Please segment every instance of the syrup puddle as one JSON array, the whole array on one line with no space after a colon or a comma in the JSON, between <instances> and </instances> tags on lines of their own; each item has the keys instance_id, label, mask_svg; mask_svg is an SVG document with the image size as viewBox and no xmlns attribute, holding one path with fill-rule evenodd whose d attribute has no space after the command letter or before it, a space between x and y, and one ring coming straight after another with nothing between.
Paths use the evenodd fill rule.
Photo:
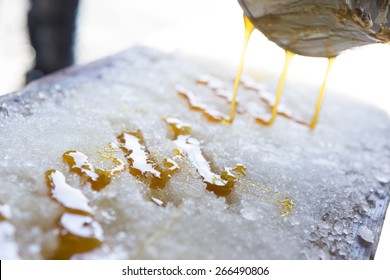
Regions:
<instances>
[{"instance_id":1,"label":"syrup puddle","mask_svg":"<svg viewBox=\"0 0 390 280\"><path fill-rule=\"evenodd\" d=\"M92 210L88 204L88 200L81 191L73 187L66 183L65 176L60 172L56 170L50 170L46 172L47 184L49 188L51 197L60 204L68 211L88 215L92 215Z\"/></svg>"},{"instance_id":2,"label":"syrup puddle","mask_svg":"<svg viewBox=\"0 0 390 280\"><path fill-rule=\"evenodd\" d=\"M280 101L284 85L288 67L286 64L284 73L278 87L278 92L276 97L267 90L266 87L259 83L256 84L247 80L249 79L242 79L240 83L245 89L256 92L259 98L267 107L263 109L261 106L254 102L244 102L240 106L239 101L235 100L235 112L242 114L242 113L249 112L255 119L258 123L265 125L271 125L275 120L277 115L282 116L302 125L310 126L310 124L301 120L301 118L296 117L291 109ZM191 110L202 112L206 119L212 122L230 123L228 117L224 114L206 104L206 102L196 95L190 90L179 85L175 88L180 96L184 97L187 101ZM195 83L208 87L214 95L227 101L231 104L233 102L233 98L231 92L227 90L223 82L217 78L207 75L203 75L195 81L197 82Z\"/></svg>"},{"instance_id":3,"label":"syrup puddle","mask_svg":"<svg viewBox=\"0 0 390 280\"><path fill-rule=\"evenodd\" d=\"M206 185L206 189L213 192L219 196L226 196L230 194L233 189L234 183L238 179L230 172L225 170L221 175L219 175L212 171L209 163L203 155L202 149L200 141L190 135L191 131L191 127L180 120L175 118L166 118L165 120L174 135L173 141L180 150L179 154L185 154L196 169Z\"/></svg>"},{"instance_id":4,"label":"syrup puddle","mask_svg":"<svg viewBox=\"0 0 390 280\"><path fill-rule=\"evenodd\" d=\"M176 90L180 96L184 97L187 101L191 110L198 111L202 112L202 113L206 119L212 122L227 122L228 120L228 116L210 107L205 103L202 102L198 97L194 95L194 93L187 89L179 85L177 87L176 85Z\"/></svg>"},{"instance_id":5,"label":"syrup puddle","mask_svg":"<svg viewBox=\"0 0 390 280\"><path fill-rule=\"evenodd\" d=\"M132 132L125 132L118 136L118 140L128 162L131 175L135 177L140 181L149 187L150 191L149 197L151 201L160 206L165 206L168 199L162 191L169 181L172 176L178 172L180 168L176 162L170 159L164 158L162 163L159 163L156 159L152 157L150 152L147 148L142 134L140 130Z\"/></svg>"},{"instance_id":6,"label":"syrup puddle","mask_svg":"<svg viewBox=\"0 0 390 280\"><path fill-rule=\"evenodd\" d=\"M11 218L11 210L9 206L5 204L5 205L0 204L0 249L1 247L0 254L0 259L4 260L5 259L20 259L20 256L18 254L18 247L15 238L15 233L16 231L14 226L7 220Z\"/></svg>"},{"instance_id":7,"label":"syrup puddle","mask_svg":"<svg viewBox=\"0 0 390 280\"><path fill-rule=\"evenodd\" d=\"M176 118L166 118L165 121L173 134L173 141L179 149L176 154L187 157L192 164L197 170L206 185L206 189L213 192L219 196L226 196L230 194L236 182L240 182L241 185L245 185L246 187L237 187L242 191L251 195L253 195L278 206L280 210L281 215L285 216L291 213L294 204L293 200L279 192L274 191L266 187L257 184L242 177L246 176L246 168L243 164L238 164L233 168L225 167L221 175L216 174L211 168L209 163L203 154L200 141L190 135L191 133L191 126ZM252 191L248 190L247 186L254 187L258 190L260 189L264 194L260 195Z\"/></svg>"},{"instance_id":8,"label":"syrup puddle","mask_svg":"<svg viewBox=\"0 0 390 280\"><path fill-rule=\"evenodd\" d=\"M180 171L180 166L173 160L153 155L147 148L142 133L138 131L124 132L117 137L119 145L110 143L107 148L98 152L101 158L112 161L114 165L113 169L106 170L95 168L88 160L86 155L78 151L68 151L63 154L63 160L70 166L70 171L79 175L84 182L90 182L93 190L98 191L109 184L113 175L121 172L126 169L126 163L112 155L120 148L125 154L129 167L130 173L149 188L148 198L158 206L165 206L169 199L163 191L172 176ZM63 174L56 170L50 170L46 172L47 186L51 197L64 208L64 212L59 219L58 223L59 239L59 247L51 258L58 259L69 259L76 254L89 252L101 246L103 241L103 231L100 225L94 219L92 210L87 199L80 190L74 188L67 183ZM240 181L242 185L237 187L243 192L274 204L278 205L282 216L290 214L294 204L292 200L282 194L265 187L256 184L243 178L246 174L246 169L241 163L232 168L225 167L220 174L213 170L202 151L201 142L191 135L191 127L178 119L168 117L165 121L174 134L173 140L177 147L176 153L182 157L186 156L202 178L207 190L213 192L218 196L228 196L232 191L236 182ZM253 186L262 190L265 194L260 194L242 186ZM0 215L0 222L4 223L4 217Z\"/></svg>"},{"instance_id":9,"label":"syrup puddle","mask_svg":"<svg viewBox=\"0 0 390 280\"><path fill-rule=\"evenodd\" d=\"M59 223L59 240L60 244L52 258L62 260L69 259L76 254L79 254L89 252L98 248L102 245L103 237L103 231L101 227L92 217L69 213L64 213L61 217Z\"/></svg>"},{"instance_id":10,"label":"syrup puddle","mask_svg":"<svg viewBox=\"0 0 390 280\"><path fill-rule=\"evenodd\" d=\"M66 183L64 175L60 171L54 170L50 170L46 172L46 181L50 194L51 198L64 207L64 212L61 216L58 223L59 237L59 245L56 251L52 257L54 259L69 259L74 255L91 251L101 246L103 239L103 231L101 227L94 219L92 215L92 209L89 207L87 198L78 190L73 188L68 184Z\"/></svg>"},{"instance_id":11,"label":"syrup puddle","mask_svg":"<svg viewBox=\"0 0 390 280\"><path fill-rule=\"evenodd\" d=\"M243 76L240 83L246 90L254 91L262 102L267 106L264 108L259 104L249 101L243 102L246 108L240 105L236 99L236 113L243 113L247 112L255 118L255 120L262 124L265 124L271 121L273 115L267 110L274 108L276 101L276 97L266 89L265 85L261 83L257 83L253 80ZM197 83L206 86L217 96L231 102L232 98L231 92L228 91L224 82L216 78L209 75L203 75L195 81ZM289 119L299 124L310 126L308 124L301 120L301 118L296 117L291 109L286 104L279 103L277 107L277 115L279 115Z\"/></svg>"},{"instance_id":12,"label":"syrup puddle","mask_svg":"<svg viewBox=\"0 0 390 280\"><path fill-rule=\"evenodd\" d=\"M113 176L125 170L125 164L121 159L111 157L112 162L115 166L113 169L107 170L96 168L88 161L88 157L84 154L78 151L73 150L63 153L63 160L69 165L70 171L75 173L79 175L84 183L89 182L93 190L99 191L105 187L110 183Z\"/></svg>"}]
</instances>

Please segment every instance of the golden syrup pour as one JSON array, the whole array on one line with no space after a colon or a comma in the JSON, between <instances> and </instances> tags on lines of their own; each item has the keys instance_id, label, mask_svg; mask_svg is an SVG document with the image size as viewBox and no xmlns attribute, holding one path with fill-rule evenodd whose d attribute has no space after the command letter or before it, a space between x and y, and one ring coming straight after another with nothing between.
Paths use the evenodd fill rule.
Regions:
<instances>
[{"instance_id":1,"label":"golden syrup pour","mask_svg":"<svg viewBox=\"0 0 390 280\"><path fill-rule=\"evenodd\" d=\"M180 95L186 98L189 103L191 109L195 110L202 111L206 118L210 121L228 123L232 123L234 120L237 107L237 96L239 87L242 82L241 78L244 64L247 47L252 33L255 28L250 19L244 15L245 34L243 48L240 61L234 82L233 93L231 98L227 98L228 91L223 88L223 82L216 80L211 80L208 76L204 76L197 80L197 83L205 85L212 89L216 95L226 99L230 101L230 117L228 119L220 113L214 110L208 110L205 105L198 100L191 92L181 87L177 87L177 90ZM331 66L335 58L329 58L328 68L318 97L314 115L311 123L310 124L294 117L289 109L286 107L279 108L280 102L284 87L290 63L295 54L286 50L285 53L285 61L283 69L277 89L275 101L272 103L268 97L260 97L268 106L272 107L270 116L256 117L256 119L259 123L270 126L275 122L277 115L281 115L298 123L304 125L314 128L318 121L319 113L325 90L326 83Z\"/></svg>"},{"instance_id":2,"label":"golden syrup pour","mask_svg":"<svg viewBox=\"0 0 390 280\"><path fill-rule=\"evenodd\" d=\"M50 170L46 172L46 183L50 193L50 197L62 206L64 207L64 212L61 216L58 223L59 231L59 245L56 251L51 258L54 259L69 259L76 254L88 252L101 246L103 239L103 232L101 227L94 219L92 215L92 209L89 207L87 198L78 190L72 187L66 183L64 175L60 171L54 170Z\"/></svg>"},{"instance_id":3,"label":"golden syrup pour","mask_svg":"<svg viewBox=\"0 0 390 280\"><path fill-rule=\"evenodd\" d=\"M260 83L257 83L253 80L246 77L242 79L241 84L247 89L253 91L258 94L259 97L262 102L266 105L271 108L275 105L276 101L276 97L266 89L266 86ZM293 113L292 111L287 105L280 103L278 106L277 110L277 114L280 115L297 122L301 122L296 118L295 118ZM258 121L263 123L267 121L264 117L264 120L257 116L255 116L256 119L260 119Z\"/></svg>"},{"instance_id":4,"label":"golden syrup pour","mask_svg":"<svg viewBox=\"0 0 390 280\"><path fill-rule=\"evenodd\" d=\"M255 28L251 21L245 16L244 15L245 33L244 42L243 46L243 50L241 56L240 62L234 83L232 101L231 99L230 113L230 117L227 122L230 123L234 122L236 107L236 103L237 95L239 87L242 74L244 63L246 52L249 40L253 31Z\"/></svg>"},{"instance_id":5,"label":"golden syrup pour","mask_svg":"<svg viewBox=\"0 0 390 280\"><path fill-rule=\"evenodd\" d=\"M166 206L167 199L162 191L162 190L167 184L172 176L180 170L180 168L177 163L170 159L164 159L161 165L151 155L145 144L143 136L140 130L132 132L125 132L118 136L117 138L120 144L120 147L124 152L129 164L130 174L149 187L150 191L150 197L151 201L160 206Z\"/></svg>"},{"instance_id":6,"label":"golden syrup pour","mask_svg":"<svg viewBox=\"0 0 390 280\"><path fill-rule=\"evenodd\" d=\"M110 183L113 176L114 175L121 172L121 171L125 170L125 164L122 160L115 158L111 158L115 166L112 170L105 170L96 168L88 161L88 157L84 154L78 151L72 150L73 151L68 151L63 154L63 160L69 165L70 171L80 175L82 179L90 183L93 190L99 191L105 187Z\"/></svg>"},{"instance_id":7,"label":"golden syrup pour","mask_svg":"<svg viewBox=\"0 0 390 280\"><path fill-rule=\"evenodd\" d=\"M310 128L314 129L318 121L320 110L324 95L328 77L332 66L334 62L335 58L335 57L328 59L328 65L324 80L322 85L320 91L317 101L313 118L310 124Z\"/></svg>"},{"instance_id":8,"label":"golden syrup pour","mask_svg":"<svg viewBox=\"0 0 390 280\"><path fill-rule=\"evenodd\" d=\"M284 68L280 80L279 85L277 90L276 99L267 92L264 87L259 86L255 83L249 79L245 79L241 80L241 84L247 89L257 92L264 103L272 108L272 112L269 119L259 117L255 117L257 121L263 124L270 125L275 121L276 115L280 115L292 120L298 123L309 127L314 129L318 122L321 107L329 74L336 57L328 58L328 64L327 69L317 100L314 114L311 123L309 123L295 117L292 112L288 107L283 104L280 104L280 98L283 90L288 69L289 65L294 54L290 52L286 51L286 56Z\"/></svg>"},{"instance_id":9,"label":"golden syrup pour","mask_svg":"<svg viewBox=\"0 0 390 280\"><path fill-rule=\"evenodd\" d=\"M196 169L199 174L203 179L203 182L207 185L206 189L213 192L219 196L226 196L230 194L233 189L236 180L235 176L229 176L228 172L224 172L220 175L219 175L212 171L209 163L203 155L202 149L200 141L190 135L191 129L189 125L175 118L166 118L165 120L174 135L173 141L182 152L176 151L177 154L185 154Z\"/></svg>"},{"instance_id":10,"label":"golden syrup pour","mask_svg":"<svg viewBox=\"0 0 390 280\"><path fill-rule=\"evenodd\" d=\"M260 118L259 121L262 123L269 126L273 124L275 120L278 113L278 108L282 94L284 87L288 70L289 68L290 63L295 54L291 52L287 51L285 53L285 61L282 73L279 82L276 94L276 98L274 103L272 107L271 116L269 120L263 122Z\"/></svg>"},{"instance_id":11,"label":"golden syrup pour","mask_svg":"<svg viewBox=\"0 0 390 280\"><path fill-rule=\"evenodd\" d=\"M227 120L227 116L220 112L214 109L210 108L198 98L189 90L179 85L176 88L177 93L182 97L186 99L188 103L191 110L198 111L202 112L203 116L208 120L212 122L226 122Z\"/></svg>"}]
</instances>

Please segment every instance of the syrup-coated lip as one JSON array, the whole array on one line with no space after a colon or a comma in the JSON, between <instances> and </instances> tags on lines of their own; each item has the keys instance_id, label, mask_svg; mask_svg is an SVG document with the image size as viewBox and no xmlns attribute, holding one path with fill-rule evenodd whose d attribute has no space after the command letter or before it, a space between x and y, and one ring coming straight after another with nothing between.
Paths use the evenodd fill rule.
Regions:
<instances>
[{"instance_id":1,"label":"syrup-coated lip","mask_svg":"<svg viewBox=\"0 0 390 280\"><path fill-rule=\"evenodd\" d=\"M373 17L372 25L362 25L362 21L355 13L356 8L347 5L343 2L334 0L333 3L329 3L323 4L322 1L313 1L313 5L319 12L316 14L302 12L286 13L277 13L276 11L256 17L255 18L253 9L259 6L252 5L244 0L237 0L244 12L245 16L249 18L257 29L261 31L268 39L284 49L300 55L316 57L335 57L345 50L365 45L376 43L384 43L389 42L390 38L386 32L378 31L381 30ZM377 14L381 7L374 4L367 4L369 9L366 14ZM272 26L266 23L259 23L259 19L273 17L277 18L276 23ZM284 4L280 3L280 7L287 6L293 2L298 2L286 0ZM342 4L346 8L345 13L342 8ZM288 16L288 20L281 20L282 18L286 19ZM296 13L296 20L293 18Z\"/></svg>"}]
</instances>

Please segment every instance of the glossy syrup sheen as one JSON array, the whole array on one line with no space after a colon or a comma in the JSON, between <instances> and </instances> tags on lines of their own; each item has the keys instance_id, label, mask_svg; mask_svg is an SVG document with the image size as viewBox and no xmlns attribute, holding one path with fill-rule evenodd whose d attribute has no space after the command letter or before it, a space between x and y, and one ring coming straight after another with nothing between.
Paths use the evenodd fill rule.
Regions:
<instances>
[{"instance_id":1,"label":"glossy syrup sheen","mask_svg":"<svg viewBox=\"0 0 390 280\"><path fill-rule=\"evenodd\" d=\"M49 258L56 259L69 259L76 254L88 252L101 246L103 239L103 232L101 227L93 218L92 210L88 204L87 198L83 195L81 191L74 188L67 183L64 176L60 171L54 170L50 170L46 172L46 183L49 190L50 197L65 208L58 222L58 232L59 244L57 249L53 255Z\"/></svg>"},{"instance_id":2,"label":"glossy syrup sheen","mask_svg":"<svg viewBox=\"0 0 390 280\"><path fill-rule=\"evenodd\" d=\"M103 241L102 230L99 224L90 216L79 215L70 213L64 213L61 217L58 223L59 227L59 246L51 259L71 259L75 255L90 252L100 247Z\"/></svg>"},{"instance_id":3,"label":"glossy syrup sheen","mask_svg":"<svg viewBox=\"0 0 390 280\"><path fill-rule=\"evenodd\" d=\"M16 229L14 225L7 220L11 217L11 208L7 205L2 205L0 202L0 260L7 259L20 259L18 252L18 247L15 238Z\"/></svg>"},{"instance_id":4,"label":"glossy syrup sheen","mask_svg":"<svg viewBox=\"0 0 390 280\"><path fill-rule=\"evenodd\" d=\"M246 175L246 167L242 164L238 164L233 168L225 167L223 172L219 175L214 171L212 169L209 163L206 159L203 153L200 141L191 136L191 126L179 119L170 117L172 118L166 118L165 120L172 133L172 139L179 149L180 150L175 153L183 157L186 156L197 170L206 185L206 189L213 192L219 196L226 196L230 194L234 188L235 183L239 183L239 189L243 192L278 206L281 216L285 216L290 214L294 205L294 200L283 194L244 178Z\"/></svg>"},{"instance_id":5,"label":"glossy syrup sheen","mask_svg":"<svg viewBox=\"0 0 390 280\"><path fill-rule=\"evenodd\" d=\"M130 174L135 177L150 188L150 200L160 206L165 206L167 199L162 191L165 187L173 175L179 171L180 169L179 165L171 159L163 158L162 163L152 156L149 150L147 149L143 135L141 131L137 130L138 131L124 132L117 137L120 147L124 153L129 165Z\"/></svg>"},{"instance_id":6,"label":"glossy syrup sheen","mask_svg":"<svg viewBox=\"0 0 390 280\"><path fill-rule=\"evenodd\" d=\"M204 103L189 90L179 85L175 88L179 95L186 99L188 103L191 110L198 111L202 112L203 116L208 120L212 122L226 122L229 118L224 114L216 110Z\"/></svg>"},{"instance_id":7,"label":"glossy syrup sheen","mask_svg":"<svg viewBox=\"0 0 390 280\"><path fill-rule=\"evenodd\" d=\"M239 87L243 69L246 53L247 47L251 36L255 28L251 21L245 15L244 18L245 32L243 48L239 65L234 83L233 94L231 102L230 113L229 123L231 123L234 121L236 109L236 101Z\"/></svg>"},{"instance_id":8,"label":"glossy syrup sheen","mask_svg":"<svg viewBox=\"0 0 390 280\"><path fill-rule=\"evenodd\" d=\"M69 165L70 171L80 175L83 180L90 183L93 190L99 191L105 187L111 182L112 176L124 170L125 166L124 162L116 158L111 159L115 165L114 169L108 170L104 170L99 168L95 168L88 160L88 157L84 154L75 150L71 150L73 151L68 151L63 154L63 160Z\"/></svg>"},{"instance_id":9,"label":"glossy syrup sheen","mask_svg":"<svg viewBox=\"0 0 390 280\"><path fill-rule=\"evenodd\" d=\"M173 140L176 145L188 158L197 170L203 181L207 186L207 190L214 192L217 196L225 196L230 194L234 187L234 183L238 179L231 172L225 171L219 175L211 169L209 162L206 159L203 153L200 141L190 135L191 131L191 127L187 124L176 118L166 118L165 120L169 127L173 133Z\"/></svg>"},{"instance_id":10,"label":"glossy syrup sheen","mask_svg":"<svg viewBox=\"0 0 390 280\"><path fill-rule=\"evenodd\" d=\"M335 57L331 57L333 58L328 58L328 65L324 79L323 83L322 85L318 96L316 105L314 115L310 124L310 128L314 129L318 122L319 116L320 111L323 99L325 92L326 86L328 79L329 74L331 70L333 64L335 60Z\"/></svg>"},{"instance_id":11,"label":"glossy syrup sheen","mask_svg":"<svg viewBox=\"0 0 390 280\"><path fill-rule=\"evenodd\" d=\"M3 221L7 220L6 219L5 215L2 213L1 208L3 207L0 203L0 222Z\"/></svg>"},{"instance_id":12,"label":"glossy syrup sheen","mask_svg":"<svg viewBox=\"0 0 390 280\"><path fill-rule=\"evenodd\" d=\"M290 215L294 207L295 203L293 199L282 193L271 189L262 185L256 183L250 180L244 179L246 178L241 178L242 186L245 186L239 189L244 193L248 194L248 195L256 197L262 200L275 205L279 208L280 216L286 216Z\"/></svg>"},{"instance_id":13,"label":"glossy syrup sheen","mask_svg":"<svg viewBox=\"0 0 390 280\"><path fill-rule=\"evenodd\" d=\"M54 170L50 170L46 172L47 187L48 186L50 192L50 196L69 211L89 215L92 213L92 210L88 204L88 200L81 191L71 186L66 182L65 177L60 171Z\"/></svg>"},{"instance_id":14,"label":"glossy syrup sheen","mask_svg":"<svg viewBox=\"0 0 390 280\"><path fill-rule=\"evenodd\" d=\"M285 83L287 75L287 74L291 61L295 54L288 51L286 51L286 54L285 61L282 73L279 82L276 94L276 98L274 103L272 107L271 114L270 118L267 120L258 119L258 121L266 125L272 125L274 122L278 113L278 107L280 103L281 98Z\"/></svg>"}]
</instances>

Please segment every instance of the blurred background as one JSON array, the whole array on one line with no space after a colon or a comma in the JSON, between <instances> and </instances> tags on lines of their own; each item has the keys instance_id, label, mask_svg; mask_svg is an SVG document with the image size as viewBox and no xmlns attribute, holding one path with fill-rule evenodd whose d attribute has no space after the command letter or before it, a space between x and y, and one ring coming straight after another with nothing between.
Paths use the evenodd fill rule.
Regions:
<instances>
[{"instance_id":1,"label":"blurred background","mask_svg":"<svg viewBox=\"0 0 390 280\"><path fill-rule=\"evenodd\" d=\"M144 45L170 52L175 52L226 66L234 72L240 57L243 35L242 11L236 0L150 0L146 1L132 0L80 0L75 37L75 64L82 64L123 51L135 45ZM376 106L390 114L390 88L389 84L390 74L390 45L373 45L345 52L336 59L327 86L328 92L339 94ZM15 91L25 86L26 72L33 67L35 53L30 44L27 28L27 15L30 4L29 0L0 0L0 96ZM284 60L284 51L265 39L259 32L255 32L249 46L244 72L259 80L266 80L270 85L271 90L275 88ZM303 89L312 88L319 89L326 69L327 60L319 58L297 57L293 61L288 76L287 83L301 84ZM390 259L390 218L386 222L376 256L378 260ZM318 91L317 90L308 96L314 102Z\"/></svg>"}]
</instances>

